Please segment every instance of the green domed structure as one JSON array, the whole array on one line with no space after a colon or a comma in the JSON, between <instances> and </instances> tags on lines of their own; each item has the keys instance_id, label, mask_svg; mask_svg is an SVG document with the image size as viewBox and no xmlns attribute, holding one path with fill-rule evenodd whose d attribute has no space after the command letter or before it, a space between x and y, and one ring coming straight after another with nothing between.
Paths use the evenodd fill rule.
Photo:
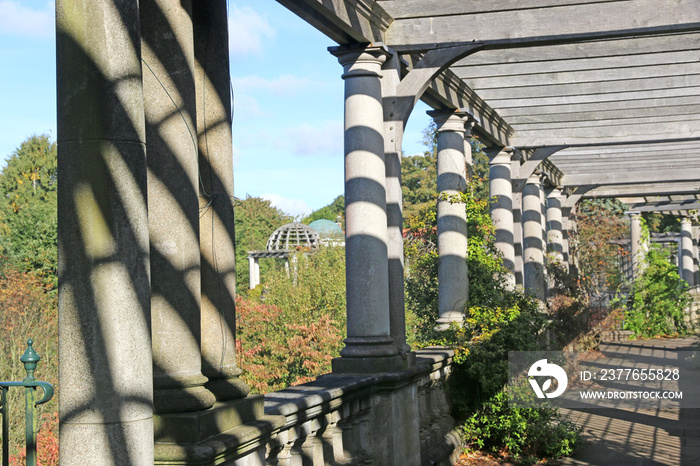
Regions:
<instances>
[{"instance_id":1,"label":"green domed structure","mask_svg":"<svg viewBox=\"0 0 700 466\"><path fill-rule=\"evenodd\" d=\"M338 224L330 220L324 219L321 219L313 221L308 225L317 232L318 232L321 237L328 236L332 236L343 235L343 231Z\"/></svg>"},{"instance_id":2,"label":"green domed structure","mask_svg":"<svg viewBox=\"0 0 700 466\"><path fill-rule=\"evenodd\" d=\"M338 224L332 221L325 219L318 219L308 225L320 235L321 244L328 246L344 246L344 232Z\"/></svg>"}]
</instances>

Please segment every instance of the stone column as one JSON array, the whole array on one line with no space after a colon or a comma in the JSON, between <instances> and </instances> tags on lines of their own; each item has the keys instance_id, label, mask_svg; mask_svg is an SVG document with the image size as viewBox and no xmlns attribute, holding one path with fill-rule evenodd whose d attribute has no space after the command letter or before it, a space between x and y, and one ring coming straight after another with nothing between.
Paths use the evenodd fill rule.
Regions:
<instances>
[{"instance_id":1,"label":"stone column","mask_svg":"<svg viewBox=\"0 0 700 466\"><path fill-rule=\"evenodd\" d=\"M251 256L248 257L249 263L249 289L255 289L259 282L259 268L258 259ZM285 266L288 271L288 264L285 260Z\"/></svg>"},{"instance_id":2,"label":"stone column","mask_svg":"<svg viewBox=\"0 0 700 466\"><path fill-rule=\"evenodd\" d=\"M474 163L473 159L471 139L472 139L472 129L476 121L470 120L472 121L468 121L465 127L466 130L464 142L464 156L467 169L467 177L468 183L474 173Z\"/></svg>"},{"instance_id":3,"label":"stone column","mask_svg":"<svg viewBox=\"0 0 700 466\"><path fill-rule=\"evenodd\" d=\"M512 182L513 189L512 198L513 226L514 267L513 269L516 285L523 286L523 244L522 219L522 187L518 187L519 183ZM521 165L522 151L517 149L511 154L511 176L513 180L519 178Z\"/></svg>"},{"instance_id":4,"label":"stone column","mask_svg":"<svg viewBox=\"0 0 700 466\"><path fill-rule=\"evenodd\" d=\"M495 246L502 253L504 268L513 271L515 263L514 238L513 211L511 175L511 150L504 150L490 159L489 184L491 203L491 215L495 228ZM515 286L515 277L511 274L509 279L511 286Z\"/></svg>"},{"instance_id":5,"label":"stone column","mask_svg":"<svg viewBox=\"0 0 700 466\"><path fill-rule=\"evenodd\" d=\"M700 233L700 226L693 225L691 230L693 243L693 264L694 282L695 286L700 285L700 270L699 263L698 236Z\"/></svg>"},{"instance_id":6,"label":"stone column","mask_svg":"<svg viewBox=\"0 0 700 466\"><path fill-rule=\"evenodd\" d=\"M384 117L384 154L385 158L387 230L388 255L390 323L391 336L407 367L415 364L415 355L406 341L406 333L404 275L403 226L403 210L401 168L403 128L404 123L398 116L391 111L392 104L396 102L396 92L401 79L402 62L399 54L393 54L388 57L383 67L381 80Z\"/></svg>"},{"instance_id":7,"label":"stone column","mask_svg":"<svg viewBox=\"0 0 700 466\"><path fill-rule=\"evenodd\" d=\"M576 226L575 217L571 212L575 212L575 203L572 205L573 198L566 196L562 203L563 231L563 256L567 272L573 276L577 275L577 270L575 264L575 258L571 256L570 252L569 233L575 231Z\"/></svg>"},{"instance_id":8,"label":"stone column","mask_svg":"<svg viewBox=\"0 0 700 466\"><path fill-rule=\"evenodd\" d=\"M553 265L558 271L566 271L564 260L563 216L562 215L561 188L552 188L547 196L546 209L546 222L547 226L546 230L547 242L547 257L548 263ZM556 286L554 274L548 274L548 289L553 290Z\"/></svg>"},{"instance_id":9,"label":"stone column","mask_svg":"<svg viewBox=\"0 0 700 466\"><path fill-rule=\"evenodd\" d=\"M694 276L693 243L691 219L687 217L683 217L681 220L681 251L679 251L679 264L682 270L682 277L689 287L695 287Z\"/></svg>"},{"instance_id":10,"label":"stone column","mask_svg":"<svg viewBox=\"0 0 700 466\"><path fill-rule=\"evenodd\" d=\"M194 75L194 53L190 2L178 0L151 0L141 2L140 19L142 34L141 48L144 67L144 91L148 156L148 206L150 234L152 339L154 364L154 406L157 413L196 411L211 407L215 401L213 394L203 387L207 379L201 373L200 329L200 265L198 220L199 216L197 146L194 138L196 121Z\"/></svg>"},{"instance_id":11,"label":"stone column","mask_svg":"<svg viewBox=\"0 0 700 466\"><path fill-rule=\"evenodd\" d=\"M347 338L340 357L333 360L333 372L378 372L396 370L402 368L402 360L390 334L386 200L383 128L383 112L380 77L381 67L389 52L382 46L364 47L333 47L329 49L339 60L344 69L345 93L345 194L346 228Z\"/></svg>"},{"instance_id":12,"label":"stone column","mask_svg":"<svg viewBox=\"0 0 700 466\"><path fill-rule=\"evenodd\" d=\"M641 213L637 211L625 212L629 215L630 223L630 253L631 257L632 279L633 282L637 280L643 269L644 255L644 246L642 243Z\"/></svg>"},{"instance_id":13,"label":"stone column","mask_svg":"<svg viewBox=\"0 0 700 466\"><path fill-rule=\"evenodd\" d=\"M515 284L521 287L524 285L523 270L524 266L523 253L523 240L522 217L522 192L513 192L513 213L514 263L514 270Z\"/></svg>"},{"instance_id":14,"label":"stone column","mask_svg":"<svg viewBox=\"0 0 700 466\"><path fill-rule=\"evenodd\" d=\"M524 287L526 292L541 301L546 299L546 288L544 270L544 247L542 233L542 221L540 192L541 188L540 174L534 174L528 178L523 193L523 211L522 215L524 260Z\"/></svg>"},{"instance_id":15,"label":"stone column","mask_svg":"<svg viewBox=\"0 0 700 466\"><path fill-rule=\"evenodd\" d=\"M572 209L564 207L567 198L565 196L562 202L562 259L564 268L568 273L569 269L569 231L571 227L569 215Z\"/></svg>"},{"instance_id":16,"label":"stone column","mask_svg":"<svg viewBox=\"0 0 700 466\"><path fill-rule=\"evenodd\" d=\"M192 17L194 33L195 63L195 86L197 94L197 140L199 151L199 228L201 263L201 293L202 373L210 379L206 386L214 393L219 401L244 397L250 390L238 377L241 371L236 365L235 342L235 269L233 189L232 132L228 39L227 5L225 0L192 1Z\"/></svg>"},{"instance_id":17,"label":"stone column","mask_svg":"<svg viewBox=\"0 0 700 466\"><path fill-rule=\"evenodd\" d=\"M147 174L138 1L86 2L75 0L57 0L56 5L57 51L58 177L59 297L60 461L61 465L152 465L154 461L153 388L150 317L149 232L147 212Z\"/></svg>"},{"instance_id":18,"label":"stone column","mask_svg":"<svg viewBox=\"0 0 700 466\"><path fill-rule=\"evenodd\" d=\"M468 298L468 275L466 259L467 251L467 224L465 203L459 201L459 195L467 189L466 167L464 151L465 145L465 119L469 114L457 111L431 111L427 113L434 119L437 126L437 189L438 193L437 214L438 256L438 304L439 316L437 323L439 329L447 329L452 322L463 323Z\"/></svg>"},{"instance_id":19,"label":"stone column","mask_svg":"<svg viewBox=\"0 0 700 466\"><path fill-rule=\"evenodd\" d=\"M561 188L553 188L547 196L547 235L548 251L550 259L561 266L563 266L564 258L563 217L562 216Z\"/></svg>"}]
</instances>

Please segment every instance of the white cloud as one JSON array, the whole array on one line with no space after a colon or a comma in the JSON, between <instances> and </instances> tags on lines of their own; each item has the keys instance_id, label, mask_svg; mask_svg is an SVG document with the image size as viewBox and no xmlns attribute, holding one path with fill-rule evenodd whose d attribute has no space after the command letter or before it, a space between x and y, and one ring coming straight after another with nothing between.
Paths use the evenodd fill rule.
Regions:
<instances>
[{"instance_id":1,"label":"white cloud","mask_svg":"<svg viewBox=\"0 0 700 466\"><path fill-rule=\"evenodd\" d=\"M270 201L273 206L295 217L303 217L309 215L312 211L309 205L303 200L287 198L275 193L264 193L261 197Z\"/></svg>"},{"instance_id":2,"label":"white cloud","mask_svg":"<svg viewBox=\"0 0 700 466\"><path fill-rule=\"evenodd\" d=\"M240 8L232 3L229 13L229 48L231 54L239 56L252 55L261 53L264 41L275 37L276 33L275 29L270 25L267 19L248 6Z\"/></svg>"},{"instance_id":3,"label":"white cloud","mask_svg":"<svg viewBox=\"0 0 700 466\"><path fill-rule=\"evenodd\" d=\"M242 93L234 93L234 125L236 122L236 118L239 121L245 120L252 117L265 117L265 112L261 109L257 100L249 95Z\"/></svg>"},{"instance_id":4,"label":"white cloud","mask_svg":"<svg viewBox=\"0 0 700 466\"><path fill-rule=\"evenodd\" d=\"M287 74L278 76L273 78L262 77L253 75L238 77L232 77L234 91L248 93L261 91L283 95L295 94L302 90L317 88L317 84L307 78Z\"/></svg>"},{"instance_id":5,"label":"white cloud","mask_svg":"<svg viewBox=\"0 0 700 466\"><path fill-rule=\"evenodd\" d=\"M0 0L0 34L13 34L30 37L46 38L50 38L54 36L54 12L55 8L53 2L47 2L43 10L37 10L29 8L16 1L10 0Z\"/></svg>"},{"instance_id":6,"label":"white cloud","mask_svg":"<svg viewBox=\"0 0 700 466\"><path fill-rule=\"evenodd\" d=\"M285 131L285 136L284 141L280 141L294 154L302 156L331 156L338 155L342 156L343 152L343 126L342 122L334 121L329 121L316 125L304 124L290 128Z\"/></svg>"},{"instance_id":7,"label":"white cloud","mask_svg":"<svg viewBox=\"0 0 700 466\"><path fill-rule=\"evenodd\" d=\"M241 151L237 145L236 144L234 139L234 142L232 150L232 154L233 168L235 169L238 162L242 155Z\"/></svg>"}]
</instances>

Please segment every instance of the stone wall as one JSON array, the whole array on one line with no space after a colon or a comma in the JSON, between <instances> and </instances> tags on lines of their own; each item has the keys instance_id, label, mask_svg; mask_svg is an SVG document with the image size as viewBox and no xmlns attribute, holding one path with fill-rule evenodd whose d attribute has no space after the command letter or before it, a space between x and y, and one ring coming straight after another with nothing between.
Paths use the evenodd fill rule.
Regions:
<instances>
[{"instance_id":1,"label":"stone wall","mask_svg":"<svg viewBox=\"0 0 700 466\"><path fill-rule=\"evenodd\" d=\"M265 395L264 415L253 421L191 445L156 443L156 464L219 464L245 466L278 465L286 466L305 465L352 465L359 464L390 465L453 465L459 455L460 440L454 429L446 387L451 367L453 353L447 349L433 347L417 352L417 364L413 367L400 373L364 375L325 375L312 382Z\"/></svg>"}]
</instances>

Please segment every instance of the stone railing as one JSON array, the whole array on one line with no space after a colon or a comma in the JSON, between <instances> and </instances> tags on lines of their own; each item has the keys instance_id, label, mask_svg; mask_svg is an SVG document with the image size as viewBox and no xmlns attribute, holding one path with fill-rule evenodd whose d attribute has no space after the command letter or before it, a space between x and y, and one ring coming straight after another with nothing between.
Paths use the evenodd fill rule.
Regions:
<instances>
[{"instance_id":1,"label":"stone railing","mask_svg":"<svg viewBox=\"0 0 700 466\"><path fill-rule=\"evenodd\" d=\"M430 348L416 353L416 365L402 372L366 375L324 375L312 382L265 395L264 415L253 421L213 437L199 446L204 464L230 464L250 466L275 465L285 466L338 464L411 465L453 465L459 453L460 440L455 431L446 389L453 353L442 348Z\"/></svg>"}]
</instances>

